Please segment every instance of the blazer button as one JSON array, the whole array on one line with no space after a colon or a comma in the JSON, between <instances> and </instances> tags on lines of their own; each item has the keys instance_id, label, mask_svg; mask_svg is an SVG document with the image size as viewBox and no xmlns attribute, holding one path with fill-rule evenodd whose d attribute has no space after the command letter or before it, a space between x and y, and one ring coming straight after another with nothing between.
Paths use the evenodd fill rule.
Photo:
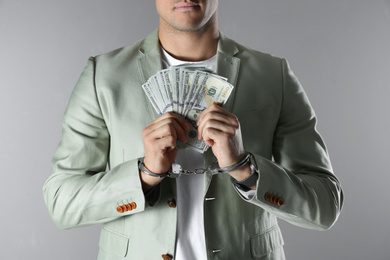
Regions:
<instances>
[{"instance_id":1,"label":"blazer button","mask_svg":"<svg viewBox=\"0 0 390 260\"><path fill-rule=\"evenodd\" d=\"M137 206L135 202L131 202L130 204L132 211L134 208L135 210Z\"/></svg>"},{"instance_id":2,"label":"blazer button","mask_svg":"<svg viewBox=\"0 0 390 260\"><path fill-rule=\"evenodd\" d=\"M271 194L267 192L265 195L265 199L268 201L270 201L271 195Z\"/></svg>"},{"instance_id":3,"label":"blazer button","mask_svg":"<svg viewBox=\"0 0 390 260\"><path fill-rule=\"evenodd\" d=\"M122 213L123 213L123 210L121 206L119 206L116 208L117 212Z\"/></svg>"},{"instance_id":4,"label":"blazer button","mask_svg":"<svg viewBox=\"0 0 390 260\"><path fill-rule=\"evenodd\" d=\"M176 208L176 203L174 199L172 200L167 201L168 206L172 208Z\"/></svg>"},{"instance_id":5,"label":"blazer button","mask_svg":"<svg viewBox=\"0 0 390 260\"><path fill-rule=\"evenodd\" d=\"M123 208L123 212L124 212L128 211L127 207L125 206L127 205L121 205L122 210Z\"/></svg>"},{"instance_id":6,"label":"blazer button","mask_svg":"<svg viewBox=\"0 0 390 260\"><path fill-rule=\"evenodd\" d=\"M130 204L126 204L125 206L126 206L127 211L131 211L132 209Z\"/></svg>"},{"instance_id":7,"label":"blazer button","mask_svg":"<svg viewBox=\"0 0 390 260\"><path fill-rule=\"evenodd\" d=\"M163 254L162 257L164 260L171 260L172 258L173 257L167 254Z\"/></svg>"},{"instance_id":8,"label":"blazer button","mask_svg":"<svg viewBox=\"0 0 390 260\"><path fill-rule=\"evenodd\" d=\"M279 206L283 205L283 199L279 198L277 202L275 203Z\"/></svg>"}]
</instances>

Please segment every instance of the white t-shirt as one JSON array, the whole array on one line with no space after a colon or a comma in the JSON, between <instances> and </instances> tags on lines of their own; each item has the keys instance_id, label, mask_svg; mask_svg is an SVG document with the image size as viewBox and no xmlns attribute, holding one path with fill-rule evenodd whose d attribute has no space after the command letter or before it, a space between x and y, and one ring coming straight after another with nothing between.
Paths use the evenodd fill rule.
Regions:
<instances>
[{"instance_id":1,"label":"white t-shirt","mask_svg":"<svg viewBox=\"0 0 390 260\"><path fill-rule=\"evenodd\" d=\"M204 229L203 199L204 187L204 175L192 175L182 176L176 180L177 188L177 226L176 245L175 260L190 260L207 259ZM188 169L205 168L203 154L191 149L179 150L175 162L181 165L183 169ZM190 62L178 60L171 56L161 47L163 67L167 68L171 66L185 64L185 63L194 64L202 64L207 68L215 72L217 57L216 55L207 60L199 62Z\"/></svg>"}]
</instances>

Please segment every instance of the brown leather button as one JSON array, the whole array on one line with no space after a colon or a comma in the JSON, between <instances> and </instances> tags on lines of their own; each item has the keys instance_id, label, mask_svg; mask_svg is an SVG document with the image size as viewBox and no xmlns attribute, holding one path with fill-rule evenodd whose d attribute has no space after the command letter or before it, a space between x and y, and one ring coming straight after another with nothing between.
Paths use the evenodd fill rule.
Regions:
<instances>
[{"instance_id":1,"label":"brown leather button","mask_svg":"<svg viewBox=\"0 0 390 260\"><path fill-rule=\"evenodd\" d=\"M170 260L173 258L171 256L167 254L163 254L162 257L164 260Z\"/></svg>"},{"instance_id":2,"label":"brown leather button","mask_svg":"<svg viewBox=\"0 0 390 260\"><path fill-rule=\"evenodd\" d=\"M131 211L132 209L131 205L129 204L124 205L126 206L127 211Z\"/></svg>"},{"instance_id":3,"label":"brown leather button","mask_svg":"<svg viewBox=\"0 0 390 260\"><path fill-rule=\"evenodd\" d=\"M172 200L167 201L169 207L174 208L176 208L176 203L174 199Z\"/></svg>"},{"instance_id":4,"label":"brown leather button","mask_svg":"<svg viewBox=\"0 0 390 260\"><path fill-rule=\"evenodd\" d=\"M121 205L122 210L123 208L123 212L124 212L128 211L127 207L125 206L127 205Z\"/></svg>"},{"instance_id":5,"label":"brown leather button","mask_svg":"<svg viewBox=\"0 0 390 260\"><path fill-rule=\"evenodd\" d=\"M123 213L123 210L121 206L119 206L116 208L117 212L122 213Z\"/></svg>"},{"instance_id":6,"label":"brown leather button","mask_svg":"<svg viewBox=\"0 0 390 260\"><path fill-rule=\"evenodd\" d=\"M268 192L265 194L265 198L266 200L271 202L274 203L274 204L279 206L283 205L284 202L283 199L282 199L277 196L273 195Z\"/></svg>"},{"instance_id":7,"label":"brown leather button","mask_svg":"<svg viewBox=\"0 0 390 260\"><path fill-rule=\"evenodd\" d=\"M135 210L137 206L135 202L131 202L130 204L132 211L134 208Z\"/></svg>"},{"instance_id":8,"label":"brown leather button","mask_svg":"<svg viewBox=\"0 0 390 260\"><path fill-rule=\"evenodd\" d=\"M283 199L279 198L277 202L275 203L279 206L283 205L283 201L284 203Z\"/></svg>"}]
</instances>

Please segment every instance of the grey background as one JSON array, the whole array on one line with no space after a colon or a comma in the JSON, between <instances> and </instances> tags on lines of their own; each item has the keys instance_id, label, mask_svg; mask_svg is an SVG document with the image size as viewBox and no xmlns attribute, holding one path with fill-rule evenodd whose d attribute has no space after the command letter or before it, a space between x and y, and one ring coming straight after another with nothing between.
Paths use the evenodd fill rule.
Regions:
<instances>
[{"instance_id":1,"label":"grey background","mask_svg":"<svg viewBox=\"0 0 390 260\"><path fill-rule=\"evenodd\" d=\"M342 183L346 197L344 209L337 223L330 231L322 232L300 229L280 220L286 244L285 248L287 259L390 259L389 222L390 215L389 190L390 177L388 173L389 153L389 100L390 52L390 0L296 0L252 1L220 0L219 21L221 30L227 35L252 48L287 58L309 96L319 118L318 127L329 148L334 168ZM63 231L54 226L44 205L41 187L50 173L52 155L60 139L62 116L72 89L86 63L88 57L106 52L128 44L145 36L157 27L158 21L153 1L111 0L56 1L52 0L0 0L0 109L1 113L0 152L1 177L0 188L1 221L0 242L0 259L96 259L100 226Z\"/></svg>"}]
</instances>

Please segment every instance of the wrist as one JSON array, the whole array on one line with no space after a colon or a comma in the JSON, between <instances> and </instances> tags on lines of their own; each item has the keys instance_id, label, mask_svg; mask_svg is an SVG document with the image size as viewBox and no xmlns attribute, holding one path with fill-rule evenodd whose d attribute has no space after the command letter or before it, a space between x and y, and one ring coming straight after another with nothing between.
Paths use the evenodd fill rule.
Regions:
<instances>
[{"instance_id":1,"label":"wrist","mask_svg":"<svg viewBox=\"0 0 390 260\"><path fill-rule=\"evenodd\" d=\"M229 175L233 178L238 181L241 181L247 178L251 175L251 169L249 164L248 163L246 164L240 168L236 170L229 172Z\"/></svg>"},{"instance_id":2,"label":"wrist","mask_svg":"<svg viewBox=\"0 0 390 260\"><path fill-rule=\"evenodd\" d=\"M151 172L147 167L144 162L144 158L143 158L138 161L139 174L142 186L143 191L145 192L149 190L161 182L165 175L166 174L159 174Z\"/></svg>"},{"instance_id":3,"label":"wrist","mask_svg":"<svg viewBox=\"0 0 390 260\"><path fill-rule=\"evenodd\" d=\"M143 191L146 192L148 191L160 183L163 179L164 178L156 178L151 176L140 170L139 169L139 174L141 182L142 188Z\"/></svg>"},{"instance_id":4,"label":"wrist","mask_svg":"<svg viewBox=\"0 0 390 260\"><path fill-rule=\"evenodd\" d=\"M138 165L139 170L143 172L143 173L152 177L159 178L163 178L169 176L169 172L157 173L152 171L146 166L144 161L145 159L145 157L144 157L139 160Z\"/></svg>"},{"instance_id":5,"label":"wrist","mask_svg":"<svg viewBox=\"0 0 390 260\"><path fill-rule=\"evenodd\" d=\"M249 159L246 164L242 167L233 172L233 170L230 174L231 176L231 180L234 186L245 191L252 189L254 189L253 190L257 188L257 183L259 176L259 171L256 164L255 159L253 155L249 153Z\"/></svg>"},{"instance_id":6,"label":"wrist","mask_svg":"<svg viewBox=\"0 0 390 260\"><path fill-rule=\"evenodd\" d=\"M158 175L166 173L169 169L170 166L160 165L162 164L157 163L155 163L159 161L159 159L151 160L150 157L146 157L146 156L140 159L139 158L139 163L142 163L145 170L144 171L147 175L149 172L153 174L158 174ZM168 167L168 169L163 168L165 167ZM141 170L143 170L142 168Z\"/></svg>"}]
</instances>

